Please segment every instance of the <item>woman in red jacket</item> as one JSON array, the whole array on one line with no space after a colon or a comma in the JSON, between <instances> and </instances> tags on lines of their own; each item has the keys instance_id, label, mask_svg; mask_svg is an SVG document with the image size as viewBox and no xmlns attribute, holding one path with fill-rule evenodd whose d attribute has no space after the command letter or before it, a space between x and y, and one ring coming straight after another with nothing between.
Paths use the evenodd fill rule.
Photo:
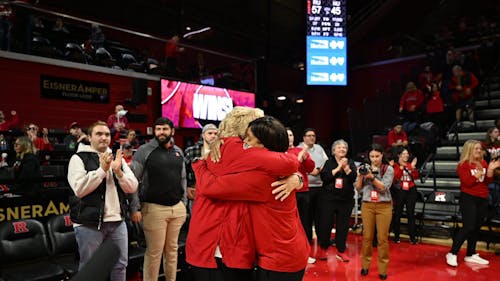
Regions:
<instances>
[{"instance_id":1,"label":"woman in red jacket","mask_svg":"<svg viewBox=\"0 0 500 281\"><path fill-rule=\"evenodd\" d=\"M186 245L186 260L192 267L195 280L211 281L216 280L252 280L252 274L255 261L255 245L250 222L247 202L226 201L210 198L197 190L197 196L194 202ZM298 163L295 157L290 157L285 154L264 150L256 151L252 149L243 150L243 140L249 123L259 117L263 116L262 110L244 107L235 107L220 124L219 131L220 142L212 147L211 158L217 160L222 164L238 161L243 161L241 165L251 171L256 169L266 176L273 175L277 178L294 172L284 173L283 170L290 171L297 168ZM237 182L226 191L239 195L237 188L258 177L249 177L237 175ZM288 177L290 185L295 186L299 185L298 177L293 175ZM267 197L272 192L258 186L261 193L257 197ZM213 161L208 161L208 165L213 165ZM197 177L197 189L200 184Z\"/></svg>"},{"instance_id":2,"label":"woman in red jacket","mask_svg":"<svg viewBox=\"0 0 500 281\"><path fill-rule=\"evenodd\" d=\"M481 142L474 140L468 140L464 145L457 171L461 182L460 205L463 221L463 226L459 231L453 242L450 252L446 256L446 261L448 265L455 267L458 265L457 260L457 255L463 243L467 240L467 251L464 262L476 263L486 265L490 262L482 258L476 252L476 244L481 226L484 221L487 214L488 206L488 199L489 192L487 184L493 180L493 171L500 166L500 160L491 161L489 166L483 158L483 152Z\"/></svg>"},{"instance_id":3,"label":"woman in red jacket","mask_svg":"<svg viewBox=\"0 0 500 281\"><path fill-rule=\"evenodd\" d=\"M398 162L394 164L394 179L393 189L396 195L392 199L396 201L394 210L393 221L394 240L396 243L400 243L400 220L403 209L406 205L406 211L408 219L408 230L411 244L415 244L417 243L415 231L415 208L417 196L417 189L414 181L419 178L419 173L416 167L417 163L417 158L414 158L410 164L409 159L410 155L407 149L404 148L398 152Z\"/></svg>"},{"instance_id":4,"label":"woman in red jacket","mask_svg":"<svg viewBox=\"0 0 500 281\"><path fill-rule=\"evenodd\" d=\"M286 130L280 122L271 117L263 117L251 122L248 129L245 142L250 148L239 152L239 155L235 155L241 147L237 142L224 142L221 153L222 157L220 162L203 161L193 164L193 168L197 177L197 192L209 197L222 200L245 200L255 203L248 203L252 233L255 242L258 268L257 275L257 280L261 281L274 280L302 280L309 253L309 244L301 224L297 209L295 197L286 198L281 202L271 194L271 183L276 180L276 176L264 171L253 168L254 157L270 151L285 152L288 148L288 139ZM296 156L289 154L285 154L296 163L286 164L292 167L283 170L284 175L288 174L291 170L299 168ZM225 156L230 150L232 161L226 161ZM274 162L272 166L281 165L289 160L285 159L281 162ZM286 197L291 194L286 192Z\"/></svg>"}]
</instances>

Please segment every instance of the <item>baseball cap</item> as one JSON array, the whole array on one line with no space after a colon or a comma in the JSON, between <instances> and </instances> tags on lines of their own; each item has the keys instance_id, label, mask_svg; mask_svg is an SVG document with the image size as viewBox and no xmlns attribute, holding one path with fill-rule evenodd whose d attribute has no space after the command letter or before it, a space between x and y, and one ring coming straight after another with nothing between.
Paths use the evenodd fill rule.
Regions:
<instances>
[{"instance_id":1,"label":"baseball cap","mask_svg":"<svg viewBox=\"0 0 500 281\"><path fill-rule=\"evenodd\" d=\"M78 123L77 122L73 122L68 126L68 130L69 129L76 127L80 127Z\"/></svg>"},{"instance_id":2,"label":"baseball cap","mask_svg":"<svg viewBox=\"0 0 500 281\"><path fill-rule=\"evenodd\" d=\"M202 128L202 134L209 130L218 130L217 126L211 123L207 124Z\"/></svg>"}]
</instances>

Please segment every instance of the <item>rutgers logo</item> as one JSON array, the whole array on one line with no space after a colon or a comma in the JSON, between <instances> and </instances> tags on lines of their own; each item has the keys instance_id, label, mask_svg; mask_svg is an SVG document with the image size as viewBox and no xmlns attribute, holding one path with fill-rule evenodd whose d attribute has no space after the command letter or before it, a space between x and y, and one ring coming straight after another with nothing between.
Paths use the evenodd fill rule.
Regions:
<instances>
[{"instance_id":1,"label":"rutgers logo","mask_svg":"<svg viewBox=\"0 0 500 281\"><path fill-rule=\"evenodd\" d=\"M22 221L20 222L13 222L12 224L14 228L14 233L16 234L25 233L29 232L29 228L28 230L26 222Z\"/></svg>"},{"instance_id":2,"label":"rutgers logo","mask_svg":"<svg viewBox=\"0 0 500 281\"><path fill-rule=\"evenodd\" d=\"M69 215L66 215L64 216L65 226L69 227L67 226L72 226L73 223L72 222Z\"/></svg>"}]
</instances>

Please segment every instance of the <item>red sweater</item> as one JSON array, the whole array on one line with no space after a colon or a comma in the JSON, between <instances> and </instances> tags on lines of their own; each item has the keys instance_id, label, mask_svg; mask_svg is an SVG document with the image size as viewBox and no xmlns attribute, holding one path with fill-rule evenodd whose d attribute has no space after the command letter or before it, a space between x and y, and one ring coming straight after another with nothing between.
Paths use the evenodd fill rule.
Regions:
<instances>
[{"instance_id":1,"label":"red sweater","mask_svg":"<svg viewBox=\"0 0 500 281\"><path fill-rule=\"evenodd\" d=\"M444 111L444 104L441 96L440 91L435 91L431 93L427 102L427 112L430 113L439 113Z\"/></svg>"},{"instance_id":2,"label":"red sweater","mask_svg":"<svg viewBox=\"0 0 500 281\"><path fill-rule=\"evenodd\" d=\"M473 97L473 90L478 86L479 82L475 75L471 73L464 73L463 75L457 76L453 76L450 82L449 87L453 92L452 98L456 102L459 100L466 100ZM459 91L455 88L460 85L463 90Z\"/></svg>"},{"instance_id":3,"label":"red sweater","mask_svg":"<svg viewBox=\"0 0 500 281\"><path fill-rule=\"evenodd\" d=\"M265 202L270 195L274 199L269 184L282 176L289 175L298 170L298 162L296 157L288 154L271 152L265 149L253 148L244 150L242 141L237 137L225 138L221 150L222 159L218 163L214 163L210 160L193 163L193 167L197 180L197 196L193 206L192 215L186 245L186 259L189 264L199 267L210 268L217 268L214 257L215 247L219 245L224 264L231 268L240 268L249 269L253 267L256 255L255 240L249 210L250 202L224 201L207 197L212 195L210 187L220 187L224 193L224 199L229 200L233 199ZM204 172L209 170L218 176L230 173L229 177L233 182L218 184L214 184L207 180ZM267 214L264 220L269 220Z\"/></svg>"},{"instance_id":4,"label":"red sweater","mask_svg":"<svg viewBox=\"0 0 500 281\"><path fill-rule=\"evenodd\" d=\"M404 131L401 131L398 135L393 129L389 131L388 136L388 144L389 148L393 143L397 143L399 139L401 142L406 141L408 140L407 135Z\"/></svg>"},{"instance_id":5,"label":"red sweater","mask_svg":"<svg viewBox=\"0 0 500 281\"><path fill-rule=\"evenodd\" d=\"M309 191L308 182L308 173L312 172L315 168L315 164L311 157L310 157L309 153L306 152L306 159L302 162L300 163L298 172L299 171L300 172L303 178L304 183L302 188L296 192L307 192ZM298 156L298 154L303 150L299 147L288 148L288 153Z\"/></svg>"},{"instance_id":6,"label":"red sweater","mask_svg":"<svg viewBox=\"0 0 500 281\"><path fill-rule=\"evenodd\" d=\"M0 124L0 132L3 131L7 131L15 127L19 122L19 118L17 114L12 116L12 120L8 121L4 119L4 122Z\"/></svg>"},{"instance_id":7,"label":"red sweater","mask_svg":"<svg viewBox=\"0 0 500 281\"><path fill-rule=\"evenodd\" d=\"M394 167L394 182L399 181L401 182L401 187L403 187L403 182L408 182L409 184L408 183L409 188L411 188L415 186L415 184L414 180L418 179L419 178L419 174L418 170L413 168L411 163L407 163L406 168L410 173L411 177L410 179L408 176L404 175L404 171L399 164L400 163L395 163L393 169Z\"/></svg>"},{"instance_id":8,"label":"red sweater","mask_svg":"<svg viewBox=\"0 0 500 281\"><path fill-rule=\"evenodd\" d=\"M469 163L469 161L465 161L459 164L457 168L457 173L460 179L461 185L461 191L470 195L482 198L487 198L489 194L488 186L487 185L493 181L493 177L487 177L486 174L487 168L488 166L485 160L481 160L481 168L484 168L484 177L481 179L477 179L474 175L477 167L475 163Z\"/></svg>"},{"instance_id":9,"label":"red sweater","mask_svg":"<svg viewBox=\"0 0 500 281\"><path fill-rule=\"evenodd\" d=\"M424 97L423 93L419 90L418 89L414 91L406 91L403 95L400 100L400 109L403 109L407 111L410 111L410 107L415 106L415 110L418 110L422 105L424 101Z\"/></svg>"},{"instance_id":10,"label":"red sweater","mask_svg":"<svg viewBox=\"0 0 500 281\"><path fill-rule=\"evenodd\" d=\"M41 137L37 137L33 142L36 149L40 151L51 151L54 149L51 143L45 143L44 139Z\"/></svg>"}]
</instances>

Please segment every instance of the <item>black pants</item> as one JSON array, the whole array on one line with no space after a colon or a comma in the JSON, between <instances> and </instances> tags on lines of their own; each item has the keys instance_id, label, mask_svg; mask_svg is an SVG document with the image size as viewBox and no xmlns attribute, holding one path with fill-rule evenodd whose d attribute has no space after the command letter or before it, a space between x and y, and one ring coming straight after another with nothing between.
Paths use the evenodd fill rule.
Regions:
<instances>
[{"instance_id":1,"label":"black pants","mask_svg":"<svg viewBox=\"0 0 500 281\"><path fill-rule=\"evenodd\" d=\"M230 268L225 265L220 258L216 258L218 268L203 268L199 267L191 266L191 270L192 276L194 281L255 281L254 270L252 269L240 269Z\"/></svg>"},{"instance_id":2,"label":"black pants","mask_svg":"<svg viewBox=\"0 0 500 281\"><path fill-rule=\"evenodd\" d=\"M303 277L305 270L306 269L296 272L280 272L267 270L262 268L258 267L257 272L257 281L301 281ZM236 280L234 281L238 281L240 280Z\"/></svg>"},{"instance_id":3,"label":"black pants","mask_svg":"<svg viewBox=\"0 0 500 281\"><path fill-rule=\"evenodd\" d=\"M296 192L297 207L298 209L300 219L308 240L310 244L312 241L312 219L310 213L310 197L309 192Z\"/></svg>"},{"instance_id":4,"label":"black pants","mask_svg":"<svg viewBox=\"0 0 500 281\"><path fill-rule=\"evenodd\" d=\"M349 227L350 218L354 204L354 200L348 201L333 200L329 198L328 189L323 189L323 195L320 199L319 212L319 220L317 226L317 235L319 244L322 249L327 249L330 244L331 231L335 220L336 230L335 239L337 250L342 253L346 250L346 243Z\"/></svg>"},{"instance_id":5,"label":"black pants","mask_svg":"<svg viewBox=\"0 0 500 281\"><path fill-rule=\"evenodd\" d=\"M474 196L461 192L460 197L460 210L462 215L463 225L459 231L452 244L451 253L457 255L463 243L467 240L467 251L466 255L470 256L476 253L475 249L479 234L480 229L487 215L488 207L488 203L487 199Z\"/></svg>"},{"instance_id":6,"label":"black pants","mask_svg":"<svg viewBox=\"0 0 500 281\"><path fill-rule=\"evenodd\" d=\"M406 206L406 211L408 222L408 233L411 240L414 240L416 236L415 223L415 208L417 197L417 191L415 186L407 191L402 190L398 190L398 197L394 208L393 221L393 230L395 239L399 239L400 233L400 222L401 216L403 212L404 207Z\"/></svg>"},{"instance_id":7,"label":"black pants","mask_svg":"<svg viewBox=\"0 0 500 281\"><path fill-rule=\"evenodd\" d=\"M309 187L309 199L310 197L309 206L309 216L311 220L311 225L314 225L317 233L319 218L319 213L320 199L322 195L321 191L322 187Z\"/></svg>"}]
</instances>

